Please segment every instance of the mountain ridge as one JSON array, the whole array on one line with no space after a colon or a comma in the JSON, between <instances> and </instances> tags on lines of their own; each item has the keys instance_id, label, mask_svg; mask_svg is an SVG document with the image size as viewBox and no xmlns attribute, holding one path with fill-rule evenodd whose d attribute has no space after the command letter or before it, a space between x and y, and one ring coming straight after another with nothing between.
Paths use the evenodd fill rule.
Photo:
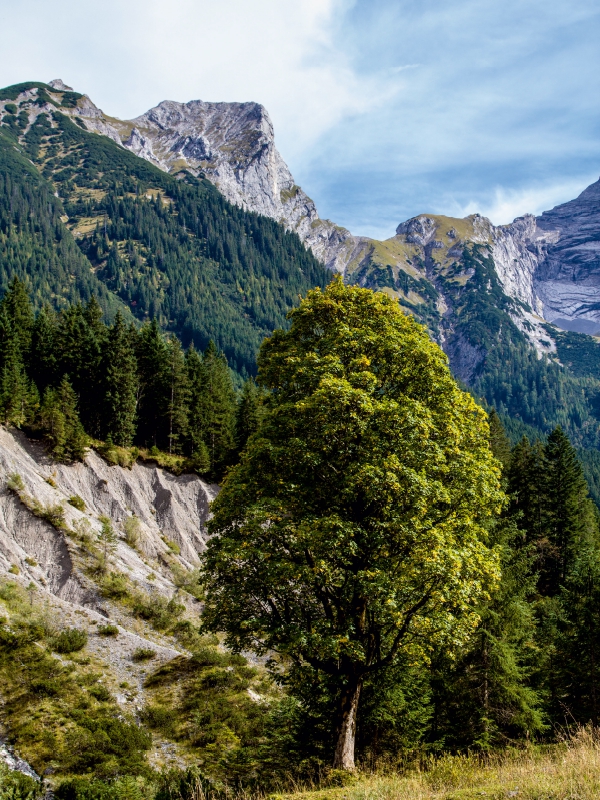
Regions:
<instances>
[{"instance_id":1,"label":"mountain ridge","mask_svg":"<svg viewBox=\"0 0 600 800\"><path fill-rule=\"evenodd\" d=\"M275 145L274 129L266 108L257 103L209 103L196 100L185 103L164 101L133 120L121 121L105 116L88 98L63 113L79 117L91 129L105 135L166 171L175 172L184 168L206 176L231 202L279 221L298 234L304 243L327 268L351 277L368 263L373 254L384 242L353 234L346 229L320 217L315 204L297 184ZM499 278L507 294L530 308L529 324L539 327L537 318L575 330L580 319L600 328L600 244L600 185L599 181L583 191L580 196L537 217L526 214L505 225L495 226L484 217L478 217L493 252ZM402 235L402 228L416 221L441 216L424 213L399 224L396 235ZM543 335L538 332L531 342L541 354L544 350L540 345ZM405 270L407 264L400 259L391 265ZM446 217L453 228L461 219ZM480 237L474 229L471 241L478 242Z\"/></svg>"}]
</instances>

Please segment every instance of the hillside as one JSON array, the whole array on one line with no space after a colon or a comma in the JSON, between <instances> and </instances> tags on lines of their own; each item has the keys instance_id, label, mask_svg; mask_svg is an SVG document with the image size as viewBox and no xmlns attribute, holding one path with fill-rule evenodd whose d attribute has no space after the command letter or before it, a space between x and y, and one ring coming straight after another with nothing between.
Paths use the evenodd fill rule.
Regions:
<instances>
[{"instance_id":1,"label":"hillside","mask_svg":"<svg viewBox=\"0 0 600 800\"><path fill-rule=\"evenodd\" d=\"M119 307L129 318L156 318L163 328L177 334L186 346L192 341L202 350L211 338L226 354L231 367L243 375L253 371L257 346L274 328L285 325L285 315L300 293L328 281L328 273L302 245L298 238L270 219L231 205L208 181L188 173L172 177L107 138L85 131L65 114L83 100L81 95L42 84L23 84L0 92L1 129L0 137L0 288L5 289L12 274L30 281L37 307L49 300L57 307L96 295L110 318Z\"/></svg>"}]
</instances>

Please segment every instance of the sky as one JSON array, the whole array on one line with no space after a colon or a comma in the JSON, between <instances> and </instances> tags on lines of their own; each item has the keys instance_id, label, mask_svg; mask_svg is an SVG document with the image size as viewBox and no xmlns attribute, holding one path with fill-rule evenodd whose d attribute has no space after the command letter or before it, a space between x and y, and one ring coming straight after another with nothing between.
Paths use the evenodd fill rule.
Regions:
<instances>
[{"instance_id":1,"label":"sky","mask_svg":"<svg viewBox=\"0 0 600 800\"><path fill-rule=\"evenodd\" d=\"M276 143L299 185L314 199L320 214L358 234L387 239L401 221L425 212L461 217L477 211L501 225L524 213L538 213L574 197L600 176L600 8L598 0L395 0L102 0L0 0L0 87L28 80L48 81L57 77L89 97L108 114L129 120L164 100L257 101L266 106L275 126Z\"/></svg>"}]
</instances>

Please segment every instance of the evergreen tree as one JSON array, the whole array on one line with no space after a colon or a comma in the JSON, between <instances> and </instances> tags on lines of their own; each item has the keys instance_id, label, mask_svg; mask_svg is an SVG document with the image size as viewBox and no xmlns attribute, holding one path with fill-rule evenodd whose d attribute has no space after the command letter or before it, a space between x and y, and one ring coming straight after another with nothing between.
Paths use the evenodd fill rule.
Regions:
<instances>
[{"instance_id":1,"label":"evergreen tree","mask_svg":"<svg viewBox=\"0 0 600 800\"><path fill-rule=\"evenodd\" d=\"M137 441L146 446L164 447L168 445L168 427L164 424L167 418L170 381L169 370L169 350L156 320L144 326L139 333L136 351L140 384L140 393L138 409L138 422Z\"/></svg>"},{"instance_id":2,"label":"evergreen tree","mask_svg":"<svg viewBox=\"0 0 600 800\"><path fill-rule=\"evenodd\" d=\"M31 349L34 320L33 308L29 298L29 293L27 285L15 276L10 283L2 301L2 305L6 312L16 338L23 363L28 366Z\"/></svg>"},{"instance_id":3,"label":"evergreen tree","mask_svg":"<svg viewBox=\"0 0 600 800\"><path fill-rule=\"evenodd\" d=\"M135 432L135 421L138 383L136 358L133 349L129 332L120 313L117 313L114 324L110 330L103 358L102 381L104 410L103 419L103 428L104 436L115 444L122 446L131 446Z\"/></svg>"},{"instance_id":4,"label":"evergreen tree","mask_svg":"<svg viewBox=\"0 0 600 800\"><path fill-rule=\"evenodd\" d=\"M106 327L96 321L96 304L92 299L87 307L79 305L69 307L60 314L57 336L58 366L59 375L68 374L73 388L79 400L79 406L82 422L89 433L96 436L101 435L102 419L102 404L98 401L102 394L101 385L101 362L107 334Z\"/></svg>"},{"instance_id":5,"label":"evergreen tree","mask_svg":"<svg viewBox=\"0 0 600 800\"><path fill-rule=\"evenodd\" d=\"M574 720L582 725L590 722L596 727L600 719L600 544L597 525L595 541L587 542L574 557L560 597L560 615L556 627L555 653L552 665L554 669L553 682L554 713L559 722Z\"/></svg>"},{"instance_id":6,"label":"evergreen tree","mask_svg":"<svg viewBox=\"0 0 600 800\"><path fill-rule=\"evenodd\" d=\"M100 519L101 525L101 529L98 535L98 540L100 547L100 570L105 573L108 567L110 555L114 553L117 547L118 539L109 518L101 515Z\"/></svg>"},{"instance_id":7,"label":"evergreen tree","mask_svg":"<svg viewBox=\"0 0 600 800\"><path fill-rule=\"evenodd\" d=\"M511 445L501 421L495 409L492 409L488 415L488 419L490 430L490 446L494 455L502 465L503 473L506 475L511 459Z\"/></svg>"},{"instance_id":8,"label":"evergreen tree","mask_svg":"<svg viewBox=\"0 0 600 800\"><path fill-rule=\"evenodd\" d=\"M236 407L234 390L228 366L225 358L210 341L203 355L200 377L197 383L195 400L194 419L196 427L196 437L206 444L209 454L212 474L215 479L222 476L225 468L230 462L234 450L235 412Z\"/></svg>"},{"instance_id":9,"label":"evergreen tree","mask_svg":"<svg viewBox=\"0 0 600 800\"><path fill-rule=\"evenodd\" d=\"M189 392L188 421L188 450L195 468L201 475L210 470L210 455L206 444L202 438L203 428L202 422L203 375L202 359L192 343L186 352L185 359L188 380Z\"/></svg>"},{"instance_id":10,"label":"evergreen tree","mask_svg":"<svg viewBox=\"0 0 600 800\"><path fill-rule=\"evenodd\" d=\"M88 444L88 438L80 421L77 409L77 398L66 374L57 389L50 387L46 389L40 411L41 426L45 432L45 440L51 454L56 460L66 462L77 460L83 460Z\"/></svg>"},{"instance_id":11,"label":"evergreen tree","mask_svg":"<svg viewBox=\"0 0 600 800\"><path fill-rule=\"evenodd\" d=\"M475 746L486 749L501 745L507 740L528 738L543 731L545 726L541 695L531 684L531 675L539 655L536 640L536 617L529 598L535 593L536 576L532 569L534 549L523 544L524 534L516 526L511 519L497 523L490 538L501 558L502 579L495 593L478 610L481 621L463 656L453 663L443 656L435 659L432 678L434 709L430 738L447 747L460 748Z\"/></svg>"},{"instance_id":12,"label":"evergreen tree","mask_svg":"<svg viewBox=\"0 0 600 800\"><path fill-rule=\"evenodd\" d=\"M55 383L57 378L57 334L58 322L55 313L49 305L45 304L38 314L33 326L30 362L30 375L42 395L47 386Z\"/></svg>"},{"instance_id":13,"label":"evergreen tree","mask_svg":"<svg viewBox=\"0 0 600 800\"><path fill-rule=\"evenodd\" d=\"M566 578L568 570L578 548L584 544L584 539L591 534L595 522L591 512L588 490L581 464L573 447L561 428L557 427L550 435L545 448L546 474L546 488L545 519L547 542L547 547L540 576L540 590L544 593L553 596L557 595Z\"/></svg>"},{"instance_id":14,"label":"evergreen tree","mask_svg":"<svg viewBox=\"0 0 600 800\"><path fill-rule=\"evenodd\" d=\"M21 339L12 318L9 305L3 302L0 306L0 418L2 422L20 426L32 422L35 411L39 403L39 397L36 389L26 374L21 345Z\"/></svg>"},{"instance_id":15,"label":"evergreen tree","mask_svg":"<svg viewBox=\"0 0 600 800\"><path fill-rule=\"evenodd\" d=\"M509 516L515 518L519 527L525 531L528 543L534 543L537 551L536 569L543 569L547 551L546 516L547 483L546 478L547 465L543 444L537 439L532 445L526 436L513 448L508 471L508 490L510 498Z\"/></svg>"},{"instance_id":16,"label":"evergreen tree","mask_svg":"<svg viewBox=\"0 0 600 800\"><path fill-rule=\"evenodd\" d=\"M168 453L178 453L182 451L184 440L188 426L188 408L190 396L190 391L185 359L179 340L173 336L167 341L168 371L167 375L168 379L167 415L168 421Z\"/></svg>"},{"instance_id":17,"label":"evergreen tree","mask_svg":"<svg viewBox=\"0 0 600 800\"><path fill-rule=\"evenodd\" d=\"M235 443L238 454L243 450L249 437L258 430L262 415L261 394L254 380L251 378L244 383L241 395L237 405L235 419Z\"/></svg>"}]
</instances>

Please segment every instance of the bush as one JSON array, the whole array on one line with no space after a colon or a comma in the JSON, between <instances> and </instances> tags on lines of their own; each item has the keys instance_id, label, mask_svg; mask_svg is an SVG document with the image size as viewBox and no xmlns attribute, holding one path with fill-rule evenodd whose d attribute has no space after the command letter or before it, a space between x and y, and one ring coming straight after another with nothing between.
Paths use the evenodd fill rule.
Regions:
<instances>
[{"instance_id":1,"label":"bush","mask_svg":"<svg viewBox=\"0 0 600 800\"><path fill-rule=\"evenodd\" d=\"M73 495L68 499L69 504L78 510L82 512L86 511L86 505L83 499L78 495Z\"/></svg>"},{"instance_id":2,"label":"bush","mask_svg":"<svg viewBox=\"0 0 600 800\"><path fill-rule=\"evenodd\" d=\"M7 482L7 487L12 491L17 493L23 491L25 487L23 481L21 477L18 473L13 473L9 475Z\"/></svg>"},{"instance_id":3,"label":"bush","mask_svg":"<svg viewBox=\"0 0 600 800\"><path fill-rule=\"evenodd\" d=\"M118 626L111 624L105 625L98 625L97 630L98 634L105 636L114 636L118 635L119 631Z\"/></svg>"},{"instance_id":4,"label":"bush","mask_svg":"<svg viewBox=\"0 0 600 800\"><path fill-rule=\"evenodd\" d=\"M123 528L125 535L125 540L128 545L134 549L138 546L141 536L141 527L139 519L133 514L132 516L127 518L123 524Z\"/></svg>"},{"instance_id":5,"label":"bush","mask_svg":"<svg viewBox=\"0 0 600 800\"><path fill-rule=\"evenodd\" d=\"M162 541L166 544L170 551L179 556L181 551L179 545L175 542L171 540L164 536L162 536Z\"/></svg>"},{"instance_id":6,"label":"bush","mask_svg":"<svg viewBox=\"0 0 600 800\"><path fill-rule=\"evenodd\" d=\"M156 656L156 652L150 648L137 648L132 655L132 660L135 662L139 662L152 659Z\"/></svg>"},{"instance_id":7,"label":"bush","mask_svg":"<svg viewBox=\"0 0 600 800\"><path fill-rule=\"evenodd\" d=\"M93 685L89 690L89 694L99 701L104 702L108 702L111 698L111 693L106 687L101 684Z\"/></svg>"},{"instance_id":8,"label":"bush","mask_svg":"<svg viewBox=\"0 0 600 800\"><path fill-rule=\"evenodd\" d=\"M42 796L41 784L29 776L17 771L10 771L4 764L0 762L0 796L1 800L36 800Z\"/></svg>"},{"instance_id":9,"label":"bush","mask_svg":"<svg viewBox=\"0 0 600 800\"><path fill-rule=\"evenodd\" d=\"M102 595L107 598L118 600L121 600L128 596L129 592L129 586L127 577L121 573L116 572L112 572L107 576L105 577L102 583Z\"/></svg>"},{"instance_id":10,"label":"bush","mask_svg":"<svg viewBox=\"0 0 600 800\"><path fill-rule=\"evenodd\" d=\"M88 635L86 631L79 629L74 628L61 631L51 642L51 646L54 651L61 654L66 654L82 650L86 646L88 639Z\"/></svg>"}]
</instances>

